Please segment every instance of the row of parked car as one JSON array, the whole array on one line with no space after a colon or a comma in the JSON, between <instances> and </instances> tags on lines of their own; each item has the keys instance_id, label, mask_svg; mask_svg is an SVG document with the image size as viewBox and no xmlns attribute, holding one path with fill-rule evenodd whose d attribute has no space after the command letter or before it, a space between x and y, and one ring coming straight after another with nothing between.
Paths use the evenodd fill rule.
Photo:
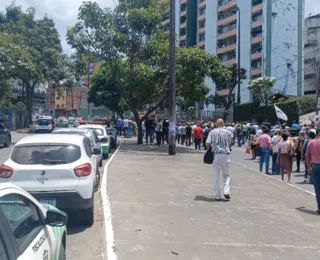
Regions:
<instances>
[{"instance_id":1,"label":"row of parked car","mask_svg":"<svg viewBox=\"0 0 320 260\"><path fill-rule=\"evenodd\" d=\"M94 224L94 194L98 191L100 182L100 168L103 160L108 158L111 149L116 148L117 137L115 129L106 127L105 125L86 122L75 128L56 128L51 133L43 135L39 134L27 136L18 142L14 147L9 157L0 168L0 259L53 259L66 260L66 229L67 215L63 211L73 211L83 213L85 224L90 225Z\"/></svg>"}]
</instances>

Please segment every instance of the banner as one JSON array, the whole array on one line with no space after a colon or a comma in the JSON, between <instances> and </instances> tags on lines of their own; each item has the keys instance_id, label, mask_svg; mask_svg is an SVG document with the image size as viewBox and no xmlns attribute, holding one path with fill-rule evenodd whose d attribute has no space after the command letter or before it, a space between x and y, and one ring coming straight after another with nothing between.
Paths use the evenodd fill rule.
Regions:
<instances>
[{"instance_id":1,"label":"banner","mask_svg":"<svg viewBox=\"0 0 320 260\"><path fill-rule=\"evenodd\" d=\"M279 108L275 105L274 104L275 111L277 115L278 119L283 119L281 120L287 121L288 119L287 115Z\"/></svg>"}]
</instances>

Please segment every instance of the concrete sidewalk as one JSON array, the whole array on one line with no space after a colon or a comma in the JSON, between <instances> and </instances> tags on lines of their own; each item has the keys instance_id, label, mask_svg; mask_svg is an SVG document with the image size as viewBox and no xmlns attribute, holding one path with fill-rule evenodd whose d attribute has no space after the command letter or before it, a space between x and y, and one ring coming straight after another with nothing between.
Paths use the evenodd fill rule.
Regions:
<instances>
[{"instance_id":1,"label":"concrete sidewalk","mask_svg":"<svg viewBox=\"0 0 320 260\"><path fill-rule=\"evenodd\" d=\"M109 167L108 176L108 193L111 204L112 219L115 237L115 244L114 248L119 260L160 260L175 259L188 260L225 259L229 260L268 259L320 259L320 248L319 239L320 217L313 212L316 208L315 197L282 183L236 165L231 165L231 202L215 202L213 191L213 181L212 166L203 164L203 154L188 148L178 147L176 157L167 156L167 147L137 145L131 140L125 140L116 156Z\"/></svg>"}]
</instances>

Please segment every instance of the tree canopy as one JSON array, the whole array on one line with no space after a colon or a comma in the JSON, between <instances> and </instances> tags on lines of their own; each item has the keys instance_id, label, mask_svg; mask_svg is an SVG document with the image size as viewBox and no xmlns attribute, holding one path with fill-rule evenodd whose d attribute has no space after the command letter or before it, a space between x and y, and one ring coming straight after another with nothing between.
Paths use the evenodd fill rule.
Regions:
<instances>
[{"instance_id":1,"label":"tree canopy","mask_svg":"<svg viewBox=\"0 0 320 260\"><path fill-rule=\"evenodd\" d=\"M268 105L269 101L269 96L270 98L272 88L276 82L276 78L272 77L259 77L261 78L254 79L249 82L249 84L248 89L266 106Z\"/></svg>"}]
</instances>

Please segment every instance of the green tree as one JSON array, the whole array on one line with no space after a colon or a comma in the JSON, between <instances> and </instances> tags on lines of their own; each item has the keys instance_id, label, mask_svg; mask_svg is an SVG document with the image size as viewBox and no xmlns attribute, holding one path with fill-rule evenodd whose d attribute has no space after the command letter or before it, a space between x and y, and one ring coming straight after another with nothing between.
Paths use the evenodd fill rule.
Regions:
<instances>
[{"instance_id":1,"label":"green tree","mask_svg":"<svg viewBox=\"0 0 320 260\"><path fill-rule=\"evenodd\" d=\"M93 55L103 62L99 70L93 78L88 100L97 105L103 104L116 111L127 108L133 112L138 126L138 143L142 143L142 122L139 116L139 112L149 106L146 114L150 114L159 106L166 106L168 98L168 75L169 45L168 34L164 29L161 23L168 7L167 3L161 3L157 0L121 0L114 10L100 8L96 3L86 2L80 7L78 21L75 26L69 29L67 35L68 43L80 53L84 55ZM216 56L207 54L204 50L197 48L177 49L177 98L187 100L201 100L209 92L203 83L206 76L211 75L216 75L218 70L224 68Z\"/></svg>"},{"instance_id":2,"label":"green tree","mask_svg":"<svg viewBox=\"0 0 320 260\"><path fill-rule=\"evenodd\" d=\"M249 84L248 88L252 93L254 95L266 106L267 106L269 102L269 98L271 94L272 88L275 84L276 82L276 78L272 77L259 77L261 78L254 79L249 82Z\"/></svg>"},{"instance_id":3,"label":"green tree","mask_svg":"<svg viewBox=\"0 0 320 260\"><path fill-rule=\"evenodd\" d=\"M217 79L216 80L217 89L226 89L228 92L226 97L224 100L224 106L223 117L225 121L227 117L227 116L230 111L230 109L233 105L234 101L233 96L234 98L234 91L239 82L238 72L238 68L237 64L233 64L233 65L227 67L228 72L227 73L228 77L221 77ZM246 73L246 69L242 68L240 70L240 83L245 79L247 78ZM218 98L220 104L221 100L221 99Z\"/></svg>"},{"instance_id":4,"label":"green tree","mask_svg":"<svg viewBox=\"0 0 320 260\"><path fill-rule=\"evenodd\" d=\"M35 19L35 8L30 8L25 12L22 11L20 7L13 3L6 8L6 13L0 18L0 32L6 33L12 35L12 37L19 37L23 46L24 46L28 53L32 66L33 70L21 70L16 72L12 77L19 78L21 79L26 93L25 103L27 108L27 121L31 123L33 108L33 98L34 90L36 85L49 79L53 69L58 66L58 58L62 51L60 40L54 22L46 16L42 19Z\"/></svg>"}]
</instances>

